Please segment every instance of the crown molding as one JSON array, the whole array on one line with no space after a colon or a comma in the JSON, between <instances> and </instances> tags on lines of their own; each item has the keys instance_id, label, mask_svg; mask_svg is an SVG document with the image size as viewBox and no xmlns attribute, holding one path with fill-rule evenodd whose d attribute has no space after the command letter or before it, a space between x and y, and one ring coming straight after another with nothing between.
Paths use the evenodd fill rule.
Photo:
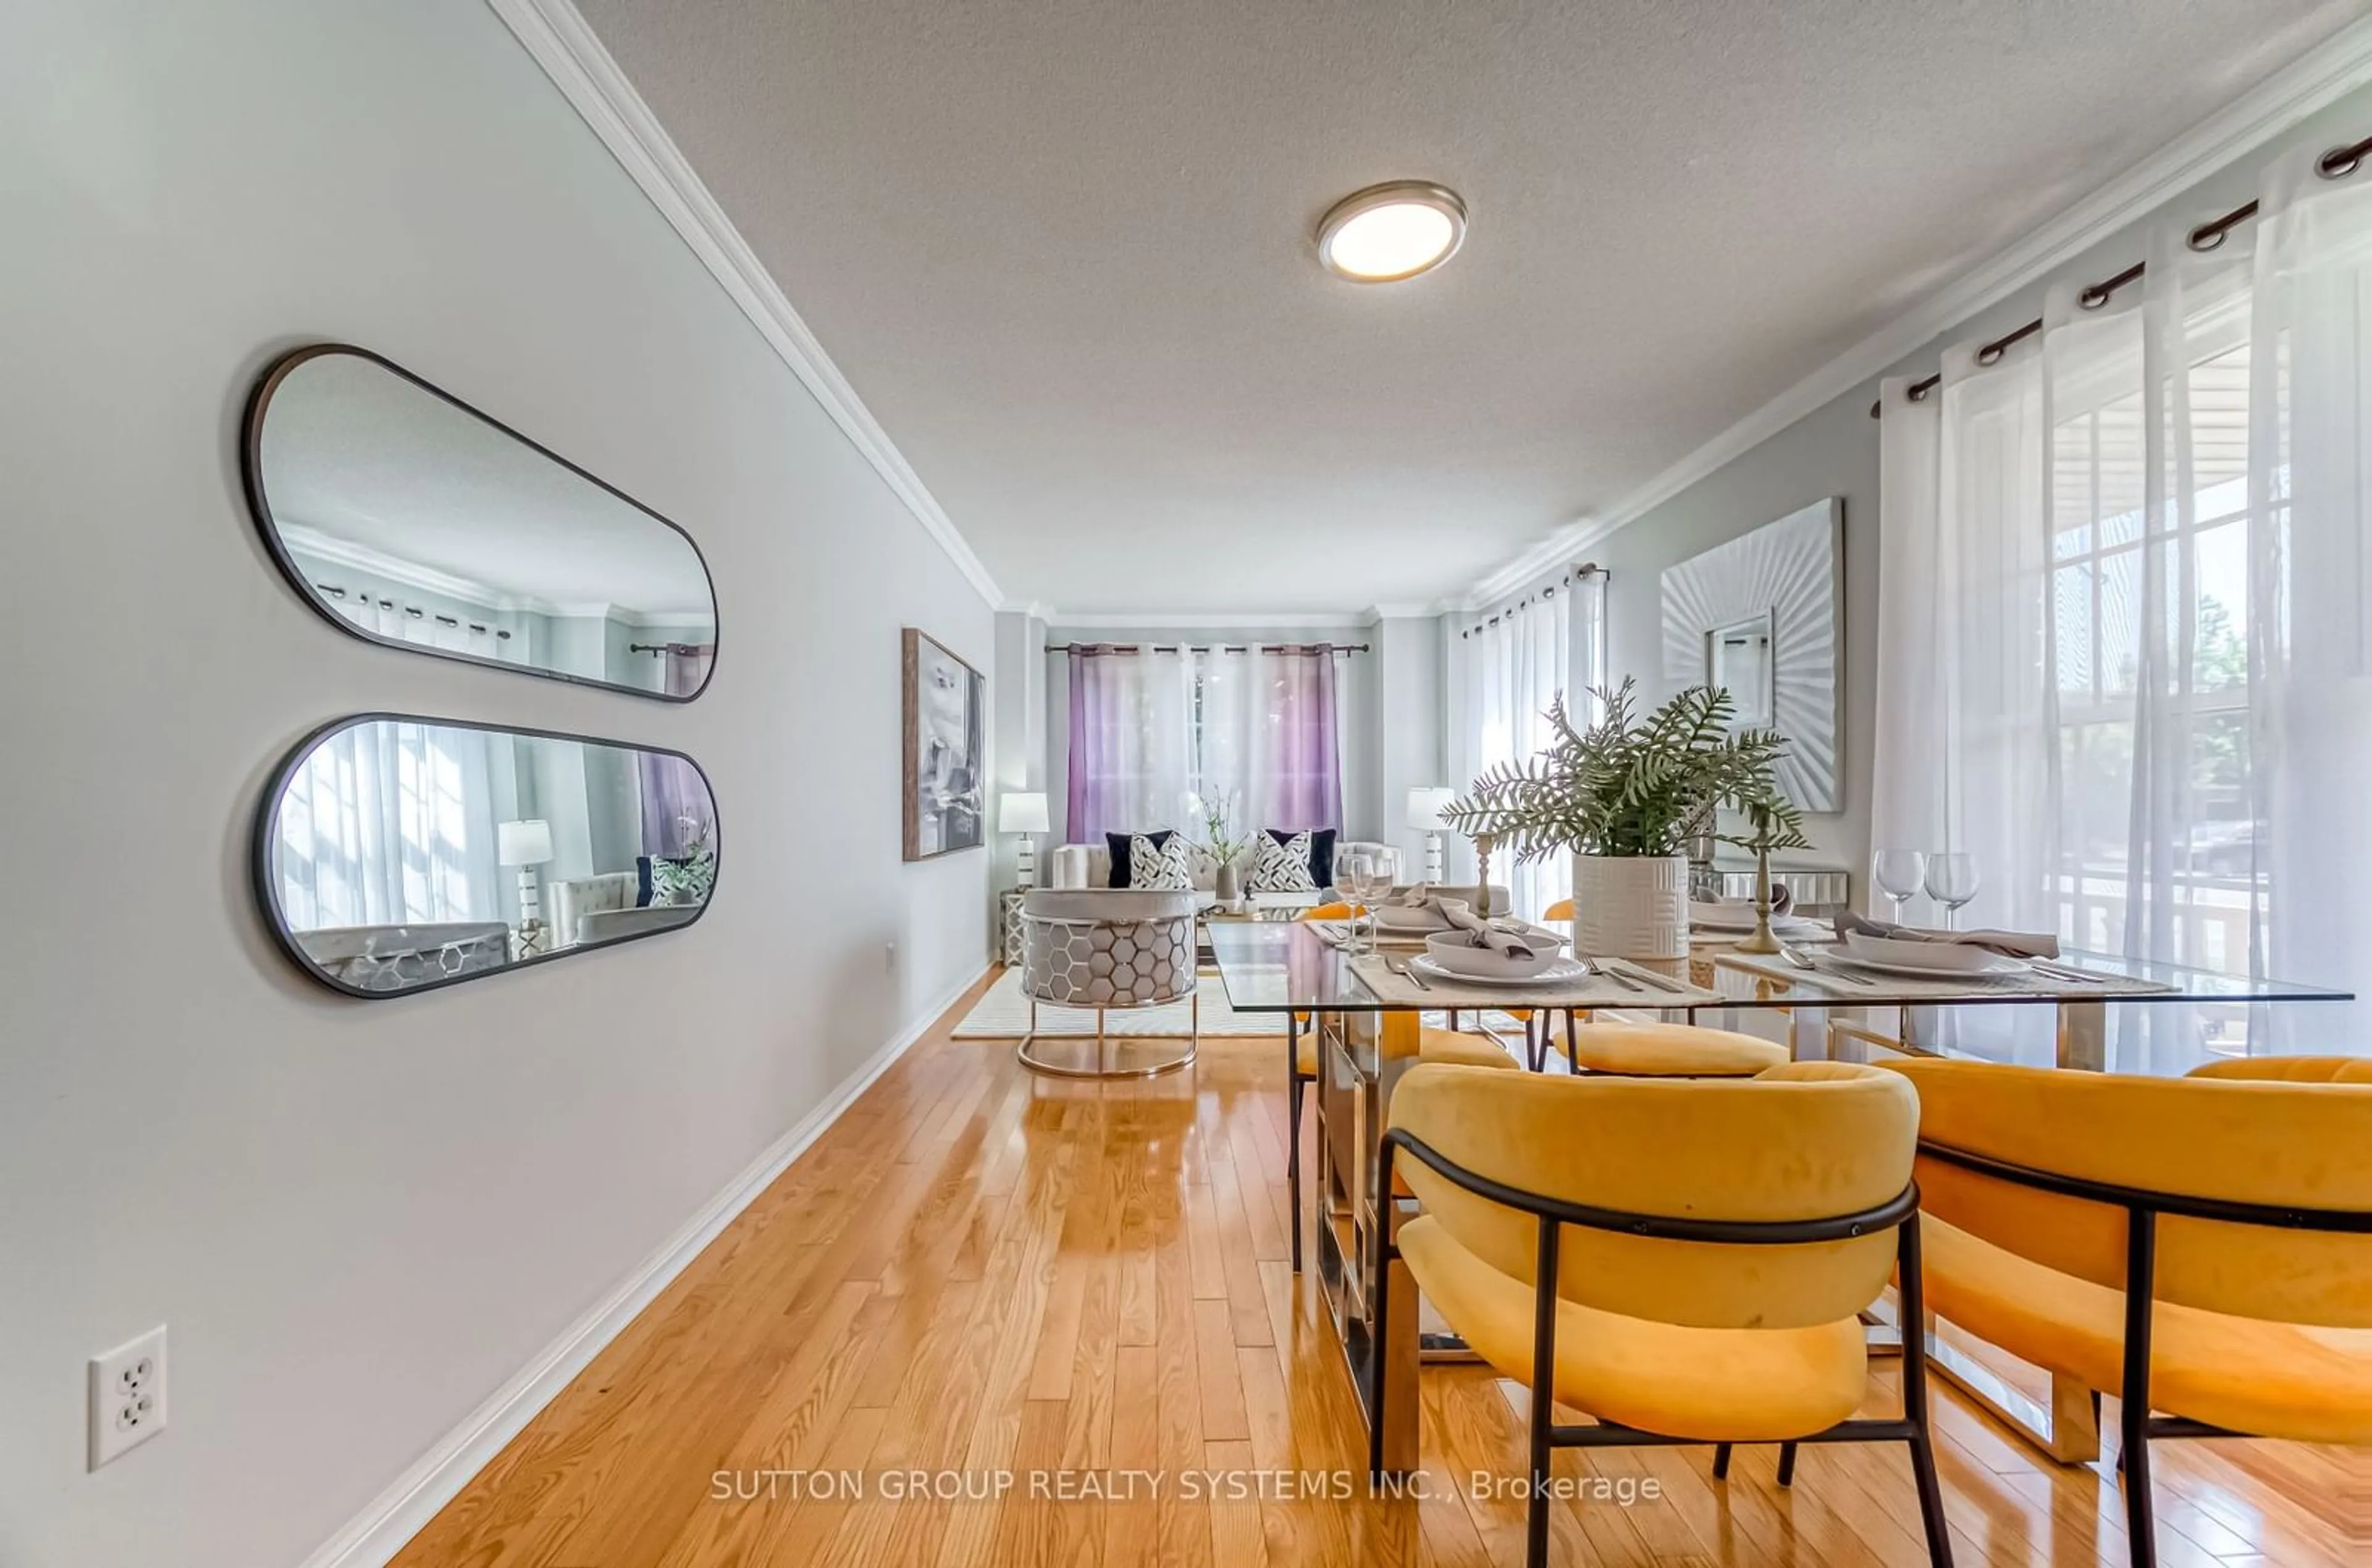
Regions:
<instances>
[{"instance_id":1,"label":"crown molding","mask_svg":"<svg viewBox=\"0 0 2372 1568\"><path fill-rule=\"evenodd\" d=\"M489 5L823 409L991 608L1005 598L983 564L808 327L570 0L486 0Z\"/></svg>"},{"instance_id":2,"label":"crown molding","mask_svg":"<svg viewBox=\"0 0 2372 1568\"><path fill-rule=\"evenodd\" d=\"M515 593L386 553L373 547L295 522L282 522L275 530L292 552L299 552L331 564L368 572L416 591L437 594L491 613L524 613L548 617L587 617L613 620L636 627L692 625L712 621L713 613L701 608L635 610L603 601L575 603L552 601L535 595Z\"/></svg>"},{"instance_id":3,"label":"crown molding","mask_svg":"<svg viewBox=\"0 0 2372 1568\"><path fill-rule=\"evenodd\" d=\"M552 607L529 597L514 594L480 582L393 556L374 548L295 521L280 521L274 528L285 547L330 563L373 574L418 591L437 594L491 612L552 613Z\"/></svg>"},{"instance_id":4,"label":"crown molding","mask_svg":"<svg viewBox=\"0 0 2372 1568\"><path fill-rule=\"evenodd\" d=\"M1866 338L1607 508L1576 518L1477 582L1462 597L1460 608L1476 607L1517 590L1532 577L1547 573L1793 424L1912 355L1946 331L2087 251L2372 78L2372 17L2358 21L2276 72L2175 140Z\"/></svg>"}]
</instances>

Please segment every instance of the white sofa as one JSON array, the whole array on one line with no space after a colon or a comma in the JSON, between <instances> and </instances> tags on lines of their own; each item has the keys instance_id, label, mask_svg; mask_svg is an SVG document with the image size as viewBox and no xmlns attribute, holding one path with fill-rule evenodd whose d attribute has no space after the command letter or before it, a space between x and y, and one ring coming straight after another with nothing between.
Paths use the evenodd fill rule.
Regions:
<instances>
[{"instance_id":1,"label":"white sofa","mask_svg":"<svg viewBox=\"0 0 2372 1568\"><path fill-rule=\"evenodd\" d=\"M1055 889L1109 889L1111 865L1108 846L1099 841L1092 844L1067 844L1052 848L1046 857L1049 869L1048 886ZM1337 856L1359 850L1384 857L1395 882L1400 879L1400 856L1395 847L1376 842L1339 840L1336 848ZM1197 855L1195 889L1207 892L1215 887L1217 866L1206 856ZM1249 851L1235 863L1247 878L1255 855Z\"/></svg>"}]
</instances>

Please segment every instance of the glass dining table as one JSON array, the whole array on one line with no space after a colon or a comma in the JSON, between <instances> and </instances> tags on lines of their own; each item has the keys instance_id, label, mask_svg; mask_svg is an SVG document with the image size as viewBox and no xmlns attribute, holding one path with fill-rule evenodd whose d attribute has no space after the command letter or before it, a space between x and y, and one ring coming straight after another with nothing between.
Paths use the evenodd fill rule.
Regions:
<instances>
[{"instance_id":1,"label":"glass dining table","mask_svg":"<svg viewBox=\"0 0 2372 1568\"><path fill-rule=\"evenodd\" d=\"M1740 954L1730 941L1699 944L1687 960L1625 966L1660 985L1627 987L1622 1001L1579 1000L1571 985L1506 986L1491 997L1497 1010L1618 1009L1623 1018L1699 1023L1780 1039L1797 1058L1871 1061L1903 1052L1960 1055L2072 1070L2178 1074L2209 1054L2240 1054L2260 1008L2353 1001L2343 989L2235 977L2162 962L2075 951L2023 976L1896 977L1839 964L1825 947L1797 946L1793 958ZM1315 1273L1364 1406L1370 1370L1379 1357L1389 1416L1383 1445L1388 1467L1416 1465L1416 1378L1428 1349L1452 1346L1409 1312L1393 1316L1389 1343L1375 1342L1372 1308L1384 1226L1402 1218L1406 1194L1385 1201L1376 1191L1378 1152L1395 1085L1417 1061L1423 1014L1446 1008L1445 1001L1361 978L1362 963L1308 923L1260 922L1211 927L1208 946L1230 1006L1238 1013L1277 1015L1289 1072L1301 1031L1314 1030L1318 1045L1314 1106ZM1924 1336L1936 1368L2061 1462L2084 1462L2099 1456L2097 1400L2067 1379L2022 1374L1943 1324ZM1900 1348L1897 1330L1881 1310L1872 1323L1873 1350ZM1389 1286L1401 1301L1416 1298L1398 1261Z\"/></svg>"}]
</instances>

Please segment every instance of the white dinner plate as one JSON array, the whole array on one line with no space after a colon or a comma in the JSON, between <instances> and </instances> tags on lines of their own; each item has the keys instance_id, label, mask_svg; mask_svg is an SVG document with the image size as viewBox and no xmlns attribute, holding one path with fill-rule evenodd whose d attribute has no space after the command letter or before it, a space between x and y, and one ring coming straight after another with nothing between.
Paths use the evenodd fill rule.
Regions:
<instances>
[{"instance_id":1,"label":"white dinner plate","mask_svg":"<svg viewBox=\"0 0 2372 1568\"><path fill-rule=\"evenodd\" d=\"M1747 910L1742 920L1735 919L1727 908L1717 915L1709 915L1698 907L1692 907L1690 917L1692 929L1717 935L1748 935L1755 929L1756 922L1752 910ZM1806 917L1774 914L1772 919L1773 931L1777 935L1800 937L1828 935L1829 928Z\"/></svg>"},{"instance_id":2,"label":"white dinner plate","mask_svg":"<svg viewBox=\"0 0 2372 1568\"><path fill-rule=\"evenodd\" d=\"M1982 973L1998 955L1984 947L1964 943L1881 937L1855 929L1845 934L1842 950L1852 957L1867 961Z\"/></svg>"},{"instance_id":3,"label":"white dinner plate","mask_svg":"<svg viewBox=\"0 0 2372 1568\"><path fill-rule=\"evenodd\" d=\"M1429 906L1376 905L1373 911L1377 925L1382 930L1418 933L1438 932L1448 928L1447 919Z\"/></svg>"},{"instance_id":4,"label":"white dinner plate","mask_svg":"<svg viewBox=\"0 0 2372 1568\"><path fill-rule=\"evenodd\" d=\"M1941 968L1913 965L1893 960L1880 960L1850 952L1840 946L1821 949L1822 956L1831 962L1852 970L1914 978L1946 981L2000 978L2031 972L2028 963L1998 955L1989 955L1989 962L1979 968Z\"/></svg>"},{"instance_id":5,"label":"white dinner plate","mask_svg":"<svg viewBox=\"0 0 2372 1568\"><path fill-rule=\"evenodd\" d=\"M1431 977L1449 983L1507 987L1558 985L1587 978L1588 971L1582 964L1569 959L1562 959L1537 973L1526 975L1487 976L1452 971L1437 963L1427 954L1410 957L1408 966Z\"/></svg>"}]
</instances>

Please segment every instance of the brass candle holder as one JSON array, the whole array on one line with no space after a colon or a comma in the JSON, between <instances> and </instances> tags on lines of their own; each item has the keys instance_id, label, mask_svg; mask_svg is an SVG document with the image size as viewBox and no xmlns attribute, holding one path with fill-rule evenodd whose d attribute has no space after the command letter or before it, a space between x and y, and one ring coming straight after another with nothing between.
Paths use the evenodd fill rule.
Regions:
<instances>
[{"instance_id":1,"label":"brass candle holder","mask_svg":"<svg viewBox=\"0 0 2372 1568\"><path fill-rule=\"evenodd\" d=\"M1475 911L1481 918L1486 921L1492 918L1492 896L1490 879L1490 861L1496 836L1489 832L1479 832L1471 836L1477 855L1478 879L1474 901Z\"/></svg>"},{"instance_id":2,"label":"brass candle holder","mask_svg":"<svg viewBox=\"0 0 2372 1568\"><path fill-rule=\"evenodd\" d=\"M1758 921L1754 931L1738 942L1736 950L1750 954L1776 954L1781 950L1772 928L1773 900L1768 849L1758 849L1754 903Z\"/></svg>"}]
</instances>

